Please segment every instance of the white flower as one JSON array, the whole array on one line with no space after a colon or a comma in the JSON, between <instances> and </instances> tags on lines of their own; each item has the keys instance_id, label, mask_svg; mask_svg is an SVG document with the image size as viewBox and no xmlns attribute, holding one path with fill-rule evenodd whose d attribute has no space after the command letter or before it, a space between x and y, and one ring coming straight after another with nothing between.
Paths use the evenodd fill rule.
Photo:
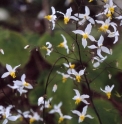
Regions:
<instances>
[{"instance_id":1,"label":"white flower","mask_svg":"<svg viewBox=\"0 0 122 124\"><path fill-rule=\"evenodd\" d=\"M80 13L75 14L75 16L83 20L79 21L79 25L83 25L84 24L86 20L93 24L95 24L95 22L93 18L88 15L90 15L90 11L88 7L86 5L85 8L85 14L78 14Z\"/></svg>"},{"instance_id":2,"label":"white flower","mask_svg":"<svg viewBox=\"0 0 122 124\"><path fill-rule=\"evenodd\" d=\"M43 106L39 109L42 110L43 110L44 106L46 108L51 108L51 104L50 104L53 98L52 97L50 98L47 100L46 99L44 103L44 101L42 102Z\"/></svg>"},{"instance_id":3,"label":"white flower","mask_svg":"<svg viewBox=\"0 0 122 124\"><path fill-rule=\"evenodd\" d=\"M40 97L38 100L38 106L39 106L44 103L44 97Z\"/></svg>"},{"instance_id":4,"label":"white flower","mask_svg":"<svg viewBox=\"0 0 122 124\"><path fill-rule=\"evenodd\" d=\"M62 37L64 41L57 46L60 47L67 49L65 50L67 50L67 54L69 54L69 48L68 47L66 37L65 39L64 35L61 34Z\"/></svg>"},{"instance_id":5,"label":"white flower","mask_svg":"<svg viewBox=\"0 0 122 124\"><path fill-rule=\"evenodd\" d=\"M102 25L99 29L100 31L107 32L109 31L109 27L112 26L115 30L117 25L117 24L113 22L109 22L111 21L109 18L104 21L106 22L103 21L95 20L98 24L102 24Z\"/></svg>"},{"instance_id":6,"label":"white flower","mask_svg":"<svg viewBox=\"0 0 122 124\"><path fill-rule=\"evenodd\" d=\"M9 87L13 89L17 89L17 90L20 94L21 96L22 93L26 93L28 91L26 89L32 89L33 89L32 85L28 83L25 81L25 77L26 77L24 73L21 77L21 81L18 80L14 81L13 80L14 86L12 86L8 84ZM25 88L26 88L25 90L24 88Z\"/></svg>"},{"instance_id":7,"label":"white flower","mask_svg":"<svg viewBox=\"0 0 122 124\"><path fill-rule=\"evenodd\" d=\"M114 28L114 32L108 31L109 35L108 33L108 37L112 37L113 38L114 36L115 39L113 43L114 45L118 40L119 32L115 29L117 28Z\"/></svg>"},{"instance_id":8,"label":"white flower","mask_svg":"<svg viewBox=\"0 0 122 124\"><path fill-rule=\"evenodd\" d=\"M92 116L87 114L86 116L86 114L88 106L86 105L83 109L82 113L76 110L74 110L71 112L79 116L79 120L78 121L79 123L85 121L83 120L87 117L91 119L93 119L93 117Z\"/></svg>"},{"instance_id":9,"label":"white flower","mask_svg":"<svg viewBox=\"0 0 122 124\"><path fill-rule=\"evenodd\" d=\"M68 23L70 19L72 19L76 21L80 20L76 18L77 17L71 16L72 9L71 6L68 10L67 8L66 14L62 13L63 12L57 11L57 12L63 15L64 15L64 24L67 24Z\"/></svg>"},{"instance_id":10,"label":"white flower","mask_svg":"<svg viewBox=\"0 0 122 124\"><path fill-rule=\"evenodd\" d=\"M106 4L104 6L105 9L104 12L100 13L97 15L95 16L98 16L104 14L110 19L112 19L112 14L114 14L114 12L116 5L113 4L113 0L109 0L108 3L106 1L106 0L103 1L106 2Z\"/></svg>"},{"instance_id":11,"label":"white flower","mask_svg":"<svg viewBox=\"0 0 122 124\"><path fill-rule=\"evenodd\" d=\"M16 69L21 65L15 66L12 70L12 67L10 65L6 64L6 68L8 71L9 72L5 72L1 77L2 78L4 78L10 75L11 76L13 77L11 78L15 78L17 76L15 75Z\"/></svg>"},{"instance_id":12,"label":"white flower","mask_svg":"<svg viewBox=\"0 0 122 124\"><path fill-rule=\"evenodd\" d=\"M78 34L82 35L82 44L84 48L87 46L87 40L85 39L90 39L91 41L95 41L95 38L91 35L90 35L92 27L91 23L89 23L86 28L85 31L79 30L72 31L76 34Z\"/></svg>"},{"instance_id":13,"label":"white flower","mask_svg":"<svg viewBox=\"0 0 122 124\"><path fill-rule=\"evenodd\" d=\"M60 113L62 104L62 103L61 101L58 105L54 105L54 109L53 109L50 111L48 112L51 114L56 113Z\"/></svg>"},{"instance_id":14,"label":"white flower","mask_svg":"<svg viewBox=\"0 0 122 124\"><path fill-rule=\"evenodd\" d=\"M91 63L95 63L93 65L93 67L97 68L100 64L101 63L108 57L106 55L104 58L100 58L97 56L95 57L93 57L93 62ZM94 62L95 59L96 62Z\"/></svg>"},{"instance_id":15,"label":"white flower","mask_svg":"<svg viewBox=\"0 0 122 124\"><path fill-rule=\"evenodd\" d=\"M57 85L55 83L52 90L54 92L56 92L57 89Z\"/></svg>"},{"instance_id":16,"label":"white flower","mask_svg":"<svg viewBox=\"0 0 122 124\"><path fill-rule=\"evenodd\" d=\"M60 116L58 123L61 123L64 119L68 119L68 120L72 119L72 117L68 115L63 115L61 111L58 112Z\"/></svg>"},{"instance_id":17,"label":"white flower","mask_svg":"<svg viewBox=\"0 0 122 124\"><path fill-rule=\"evenodd\" d=\"M81 77L84 73L85 69L81 70L78 72L77 73L75 69L71 70L73 71L68 70L67 72L68 74L72 74L75 75L75 78L77 82L80 82L81 81Z\"/></svg>"},{"instance_id":18,"label":"white flower","mask_svg":"<svg viewBox=\"0 0 122 124\"><path fill-rule=\"evenodd\" d=\"M31 111L33 115L29 115L29 120L30 124L31 124L36 121L43 121L43 117L42 119L39 114L36 112L34 112L31 108L30 112Z\"/></svg>"},{"instance_id":19,"label":"white flower","mask_svg":"<svg viewBox=\"0 0 122 124\"><path fill-rule=\"evenodd\" d=\"M55 14L56 12L54 7L51 7L52 11L52 15L48 15L43 18L45 18L51 22L52 22L52 30L53 30L55 26L55 22L56 18L57 18Z\"/></svg>"},{"instance_id":20,"label":"white flower","mask_svg":"<svg viewBox=\"0 0 122 124\"><path fill-rule=\"evenodd\" d=\"M72 90L74 90L76 94L73 98L73 100L76 100L75 104L80 104L78 103L82 102L86 104L90 104L85 100L85 98L89 98L89 95L83 94L84 95L80 95L79 91L75 89Z\"/></svg>"},{"instance_id":21,"label":"white flower","mask_svg":"<svg viewBox=\"0 0 122 124\"><path fill-rule=\"evenodd\" d=\"M111 54L109 49L107 47L103 46L104 36L103 38L102 34L97 42L97 44L98 46L93 45L89 46L88 47L88 48L93 49L97 49L97 55L101 58L103 59L106 58L101 55L101 51L102 51L108 54Z\"/></svg>"},{"instance_id":22,"label":"white flower","mask_svg":"<svg viewBox=\"0 0 122 124\"><path fill-rule=\"evenodd\" d=\"M105 92L108 98L109 99L110 99L112 90L113 90L114 86L113 84L111 87L108 85L104 87L106 88L105 89L104 91L101 87L100 90L104 92Z\"/></svg>"},{"instance_id":23,"label":"white flower","mask_svg":"<svg viewBox=\"0 0 122 124\"><path fill-rule=\"evenodd\" d=\"M65 74L58 71L57 72L57 73L62 75L62 82L65 83L67 79L68 78L75 79L73 78L68 74Z\"/></svg>"},{"instance_id":24,"label":"white flower","mask_svg":"<svg viewBox=\"0 0 122 124\"><path fill-rule=\"evenodd\" d=\"M47 55L51 56L50 55L50 53L51 53L53 49L52 48L52 44L50 42L46 42L47 47L45 46L44 46L41 48L47 50L46 56Z\"/></svg>"},{"instance_id":25,"label":"white flower","mask_svg":"<svg viewBox=\"0 0 122 124\"><path fill-rule=\"evenodd\" d=\"M12 113L11 115L10 111L13 107L14 106L10 105L9 106L5 108L3 107L1 111L0 109L0 114L2 115L4 120L2 124L7 124L9 119L11 121L15 121L19 118L18 114L17 116L12 116Z\"/></svg>"}]
</instances>

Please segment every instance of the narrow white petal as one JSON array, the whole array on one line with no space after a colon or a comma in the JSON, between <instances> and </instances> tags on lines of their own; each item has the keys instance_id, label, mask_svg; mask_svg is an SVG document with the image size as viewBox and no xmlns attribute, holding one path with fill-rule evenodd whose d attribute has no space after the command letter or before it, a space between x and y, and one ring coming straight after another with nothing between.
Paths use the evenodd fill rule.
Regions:
<instances>
[{"instance_id":1,"label":"narrow white petal","mask_svg":"<svg viewBox=\"0 0 122 124\"><path fill-rule=\"evenodd\" d=\"M104 58L101 54L101 49L97 49L97 54L100 58Z\"/></svg>"},{"instance_id":2,"label":"narrow white petal","mask_svg":"<svg viewBox=\"0 0 122 124\"><path fill-rule=\"evenodd\" d=\"M92 119L95 118L90 115L86 115L85 117L87 117L91 119Z\"/></svg>"},{"instance_id":3,"label":"narrow white petal","mask_svg":"<svg viewBox=\"0 0 122 124\"><path fill-rule=\"evenodd\" d=\"M73 89L75 92L77 97L80 97L80 94L78 90L74 89Z\"/></svg>"},{"instance_id":4,"label":"narrow white petal","mask_svg":"<svg viewBox=\"0 0 122 124\"><path fill-rule=\"evenodd\" d=\"M99 62L95 62L93 65L93 67L97 68L100 64Z\"/></svg>"},{"instance_id":5,"label":"narrow white petal","mask_svg":"<svg viewBox=\"0 0 122 124\"><path fill-rule=\"evenodd\" d=\"M108 54L110 54L110 50L106 47L102 46L101 49L102 51Z\"/></svg>"},{"instance_id":6,"label":"narrow white petal","mask_svg":"<svg viewBox=\"0 0 122 124\"><path fill-rule=\"evenodd\" d=\"M70 119L68 120L72 119L72 117L68 115L67 115L62 116L66 119Z\"/></svg>"},{"instance_id":7,"label":"narrow white petal","mask_svg":"<svg viewBox=\"0 0 122 124\"><path fill-rule=\"evenodd\" d=\"M8 71L12 71L12 67L10 65L6 64L6 68Z\"/></svg>"},{"instance_id":8,"label":"narrow white petal","mask_svg":"<svg viewBox=\"0 0 122 124\"><path fill-rule=\"evenodd\" d=\"M88 38L92 41L96 41L94 37L91 35L89 35Z\"/></svg>"},{"instance_id":9,"label":"narrow white petal","mask_svg":"<svg viewBox=\"0 0 122 124\"><path fill-rule=\"evenodd\" d=\"M73 113L79 116L82 114L80 112L76 110L72 110L72 114Z\"/></svg>"},{"instance_id":10,"label":"narrow white petal","mask_svg":"<svg viewBox=\"0 0 122 124\"><path fill-rule=\"evenodd\" d=\"M85 33L81 30L76 30L71 32L73 32L73 33L82 35L83 34Z\"/></svg>"},{"instance_id":11,"label":"narrow white petal","mask_svg":"<svg viewBox=\"0 0 122 124\"><path fill-rule=\"evenodd\" d=\"M84 48L87 46L87 40L83 38L82 39L82 44Z\"/></svg>"},{"instance_id":12,"label":"narrow white petal","mask_svg":"<svg viewBox=\"0 0 122 124\"><path fill-rule=\"evenodd\" d=\"M86 5L85 7L85 11L86 15L89 15L90 13L90 11L88 7Z\"/></svg>"},{"instance_id":13,"label":"narrow white petal","mask_svg":"<svg viewBox=\"0 0 122 124\"><path fill-rule=\"evenodd\" d=\"M92 49L96 49L97 47L94 45L90 45L92 46L88 46L88 48Z\"/></svg>"},{"instance_id":14,"label":"narrow white petal","mask_svg":"<svg viewBox=\"0 0 122 124\"><path fill-rule=\"evenodd\" d=\"M94 19L89 16L87 16L87 20L92 24L96 24L95 23Z\"/></svg>"},{"instance_id":15,"label":"narrow white petal","mask_svg":"<svg viewBox=\"0 0 122 124\"><path fill-rule=\"evenodd\" d=\"M98 41L98 46L101 47L99 46L103 45L104 37L101 35Z\"/></svg>"},{"instance_id":16,"label":"narrow white petal","mask_svg":"<svg viewBox=\"0 0 122 124\"><path fill-rule=\"evenodd\" d=\"M85 31L85 33L90 34L91 32L92 27L91 23L89 23L86 28Z\"/></svg>"},{"instance_id":17,"label":"narrow white petal","mask_svg":"<svg viewBox=\"0 0 122 124\"><path fill-rule=\"evenodd\" d=\"M55 13L55 9L52 5L51 10L52 8L52 15L56 14Z\"/></svg>"},{"instance_id":18,"label":"narrow white petal","mask_svg":"<svg viewBox=\"0 0 122 124\"><path fill-rule=\"evenodd\" d=\"M43 104L44 100L43 96L42 98L41 96L38 100L38 106L42 104Z\"/></svg>"},{"instance_id":19,"label":"narrow white petal","mask_svg":"<svg viewBox=\"0 0 122 124\"><path fill-rule=\"evenodd\" d=\"M86 115L86 113L88 106L86 105L83 109L82 114L85 115Z\"/></svg>"},{"instance_id":20,"label":"narrow white petal","mask_svg":"<svg viewBox=\"0 0 122 124\"><path fill-rule=\"evenodd\" d=\"M8 120L6 119L5 119L2 124L7 124Z\"/></svg>"},{"instance_id":21,"label":"narrow white petal","mask_svg":"<svg viewBox=\"0 0 122 124\"><path fill-rule=\"evenodd\" d=\"M5 78L5 77L9 76L10 73L9 72L5 72L1 77L1 78Z\"/></svg>"}]
</instances>

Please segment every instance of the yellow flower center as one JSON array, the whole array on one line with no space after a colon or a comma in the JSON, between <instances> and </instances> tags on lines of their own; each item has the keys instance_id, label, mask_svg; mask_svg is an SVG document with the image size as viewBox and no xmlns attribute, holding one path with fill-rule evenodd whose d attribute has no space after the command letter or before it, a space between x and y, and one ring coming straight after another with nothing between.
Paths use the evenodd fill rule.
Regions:
<instances>
[{"instance_id":1,"label":"yellow flower center","mask_svg":"<svg viewBox=\"0 0 122 124\"><path fill-rule=\"evenodd\" d=\"M10 72L10 77L11 75L13 79L14 78L16 77L15 72Z\"/></svg>"},{"instance_id":2,"label":"yellow flower center","mask_svg":"<svg viewBox=\"0 0 122 124\"><path fill-rule=\"evenodd\" d=\"M62 81L64 84L66 82L67 78L63 76Z\"/></svg>"},{"instance_id":3,"label":"yellow flower center","mask_svg":"<svg viewBox=\"0 0 122 124\"><path fill-rule=\"evenodd\" d=\"M98 29L105 32L108 30L109 26L109 25L106 24L102 26Z\"/></svg>"},{"instance_id":4,"label":"yellow flower center","mask_svg":"<svg viewBox=\"0 0 122 124\"><path fill-rule=\"evenodd\" d=\"M48 15L43 18L45 18L50 21L52 19L52 15Z\"/></svg>"},{"instance_id":5,"label":"yellow flower center","mask_svg":"<svg viewBox=\"0 0 122 124\"><path fill-rule=\"evenodd\" d=\"M81 119L83 121L85 118L84 114L83 116L82 114L80 117L80 121Z\"/></svg>"},{"instance_id":6,"label":"yellow flower center","mask_svg":"<svg viewBox=\"0 0 122 124\"><path fill-rule=\"evenodd\" d=\"M86 33L84 33L83 36L84 39L87 39L88 38L88 34Z\"/></svg>"},{"instance_id":7,"label":"yellow flower center","mask_svg":"<svg viewBox=\"0 0 122 124\"><path fill-rule=\"evenodd\" d=\"M36 120L34 118L30 118L29 122L31 123L29 124L31 124Z\"/></svg>"},{"instance_id":8,"label":"yellow flower center","mask_svg":"<svg viewBox=\"0 0 122 124\"><path fill-rule=\"evenodd\" d=\"M107 17L111 19L112 19L112 14L110 12L106 14Z\"/></svg>"},{"instance_id":9,"label":"yellow flower center","mask_svg":"<svg viewBox=\"0 0 122 124\"><path fill-rule=\"evenodd\" d=\"M77 98L75 102L75 104L78 104L82 101L81 98Z\"/></svg>"},{"instance_id":10,"label":"yellow flower center","mask_svg":"<svg viewBox=\"0 0 122 124\"><path fill-rule=\"evenodd\" d=\"M76 68L75 67L75 64L71 64L70 67L72 69Z\"/></svg>"},{"instance_id":11,"label":"yellow flower center","mask_svg":"<svg viewBox=\"0 0 122 124\"><path fill-rule=\"evenodd\" d=\"M68 17L64 17L64 24L67 24L68 23L70 19Z\"/></svg>"},{"instance_id":12,"label":"yellow flower center","mask_svg":"<svg viewBox=\"0 0 122 124\"><path fill-rule=\"evenodd\" d=\"M106 93L106 94L109 100L111 96L111 92L110 92Z\"/></svg>"},{"instance_id":13,"label":"yellow flower center","mask_svg":"<svg viewBox=\"0 0 122 124\"><path fill-rule=\"evenodd\" d=\"M77 83L78 82L82 81L81 80L81 76L77 75L76 76Z\"/></svg>"},{"instance_id":14,"label":"yellow flower center","mask_svg":"<svg viewBox=\"0 0 122 124\"><path fill-rule=\"evenodd\" d=\"M60 123L65 119L63 117L60 117L58 123Z\"/></svg>"},{"instance_id":15,"label":"yellow flower center","mask_svg":"<svg viewBox=\"0 0 122 124\"><path fill-rule=\"evenodd\" d=\"M29 83L25 82L22 84L25 86L29 86Z\"/></svg>"},{"instance_id":16,"label":"yellow flower center","mask_svg":"<svg viewBox=\"0 0 122 124\"><path fill-rule=\"evenodd\" d=\"M64 47L64 43L63 42L59 44L58 47Z\"/></svg>"},{"instance_id":17,"label":"yellow flower center","mask_svg":"<svg viewBox=\"0 0 122 124\"><path fill-rule=\"evenodd\" d=\"M114 7L109 7L109 10L113 15L114 11Z\"/></svg>"}]
</instances>

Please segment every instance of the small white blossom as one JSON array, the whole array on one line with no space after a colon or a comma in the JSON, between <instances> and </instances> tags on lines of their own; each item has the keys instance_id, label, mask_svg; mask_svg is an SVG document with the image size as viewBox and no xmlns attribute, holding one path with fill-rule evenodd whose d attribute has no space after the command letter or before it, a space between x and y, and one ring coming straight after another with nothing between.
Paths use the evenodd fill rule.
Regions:
<instances>
[{"instance_id":1,"label":"small white blossom","mask_svg":"<svg viewBox=\"0 0 122 124\"><path fill-rule=\"evenodd\" d=\"M112 90L113 90L114 86L113 84L111 87L108 85L104 87L106 88L105 89L104 91L101 87L100 89L102 92L103 90L104 94L105 92L108 98L109 99L110 99Z\"/></svg>"},{"instance_id":2,"label":"small white blossom","mask_svg":"<svg viewBox=\"0 0 122 124\"><path fill-rule=\"evenodd\" d=\"M54 7L53 6L51 7L52 11L52 15L48 15L43 18L45 18L51 22L52 22L52 31L55 27L55 22L56 18L57 18L55 14L56 12Z\"/></svg>"},{"instance_id":3,"label":"small white blossom","mask_svg":"<svg viewBox=\"0 0 122 124\"><path fill-rule=\"evenodd\" d=\"M61 101L58 105L54 105L54 109L50 110L49 113L51 114L56 113L60 113L62 104L62 103Z\"/></svg>"},{"instance_id":4,"label":"small white blossom","mask_svg":"<svg viewBox=\"0 0 122 124\"><path fill-rule=\"evenodd\" d=\"M78 122L81 123L79 122L83 122L86 117L91 118L89 119L93 119L93 117L92 116L87 114L86 116L86 114L88 106L86 105L83 109L82 113L76 110L74 110L71 112L79 116Z\"/></svg>"},{"instance_id":5,"label":"small white blossom","mask_svg":"<svg viewBox=\"0 0 122 124\"><path fill-rule=\"evenodd\" d=\"M76 20L74 21L78 21L78 19L76 17L72 16L71 15L72 10L71 6L68 10L67 8L66 14L62 13L63 12L57 11L57 12L63 15L64 15L64 24L67 24L70 20L71 19Z\"/></svg>"},{"instance_id":6,"label":"small white blossom","mask_svg":"<svg viewBox=\"0 0 122 124\"><path fill-rule=\"evenodd\" d=\"M65 50L67 50L67 54L69 54L69 48L68 47L66 37L65 39L64 35L61 34L62 37L64 41L57 46L60 47L67 49Z\"/></svg>"},{"instance_id":7,"label":"small white blossom","mask_svg":"<svg viewBox=\"0 0 122 124\"><path fill-rule=\"evenodd\" d=\"M73 100L76 100L75 104L80 104L78 103L82 102L86 104L90 104L85 100L85 98L89 98L89 95L83 94L84 95L80 95L79 91L75 89L72 90L74 90L76 94L73 98Z\"/></svg>"},{"instance_id":8,"label":"small white blossom","mask_svg":"<svg viewBox=\"0 0 122 124\"><path fill-rule=\"evenodd\" d=\"M101 63L108 57L106 55L104 58L100 58L97 56L95 57L93 57L93 61L92 64L93 62L93 67L97 68L100 64ZM95 59L96 62L94 62Z\"/></svg>"},{"instance_id":9,"label":"small white blossom","mask_svg":"<svg viewBox=\"0 0 122 124\"><path fill-rule=\"evenodd\" d=\"M103 38L102 34L97 42L97 45L99 46L92 45L87 47L90 49L97 49L97 55L101 58L103 59L106 58L101 55L101 51L102 51L108 54L111 54L109 49L107 47L103 46L104 36Z\"/></svg>"},{"instance_id":10,"label":"small white blossom","mask_svg":"<svg viewBox=\"0 0 122 124\"><path fill-rule=\"evenodd\" d=\"M67 71L68 74L72 74L75 75L75 78L77 82L80 82L81 80L81 78L85 71L85 69L81 70L78 72L74 69L72 71L70 70Z\"/></svg>"},{"instance_id":11,"label":"small white blossom","mask_svg":"<svg viewBox=\"0 0 122 124\"><path fill-rule=\"evenodd\" d=\"M17 76L15 75L16 69L21 65L15 66L12 70L12 67L10 65L6 64L6 68L8 71L9 72L5 72L1 77L2 78L4 78L10 75L11 76L13 77L11 78L15 78Z\"/></svg>"},{"instance_id":12,"label":"small white blossom","mask_svg":"<svg viewBox=\"0 0 122 124\"><path fill-rule=\"evenodd\" d=\"M75 14L75 16L81 19L83 19L77 23L79 23L79 25L83 25L84 24L86 20L90 22L91 24L95 24L95 22L93 18L89 16L90 14L90 10L86 5L85 8L85 14L78 14L80 13Z\"/></svg>"},{"instance_id":13,"label":"small white blossom","mask_svg":"<svg viewBox=\"0 0 122 124\"><path fill-rule=\"evenodd\" d=\"M87 46L87 40L85 39L90 39L91 41L95 41L95 38L91 35L90 35L92 27L91 23L89 23L86 28L85 31L79 30L71 31L75 33L75 34L79 34L82 35L82 44L84 48Z\"/></svg>"},{"instance_id":14,"label":"small white blossom","mask_svg":"<svg viewBox=\"0 0 122 124\"><path fill-rule=\"evenodd\" d=\"M47 47L45 46L44 46L41 48L47 50L47 51L46 55L50 56L50 52L51 53L53 49L52 48L52 44L50 42L46 42Z\"/></svg>"}]
</instances>

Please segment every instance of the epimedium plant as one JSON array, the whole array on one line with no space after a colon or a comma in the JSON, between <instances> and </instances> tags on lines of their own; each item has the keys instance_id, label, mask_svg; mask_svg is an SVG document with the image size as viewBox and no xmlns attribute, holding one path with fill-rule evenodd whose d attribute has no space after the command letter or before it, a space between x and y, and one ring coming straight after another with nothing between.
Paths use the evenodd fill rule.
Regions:
<instances>
[{"instance_id":1,"label":"epimedium plant","mask_svg":"<svg viewBox=\"0 0 122 124\"><path fill-rule=\"evenodd\" d=\"M106 41L106 36L109 40L113 40L111 47L115 46L119 40L119 36L118 23L115 21L122 18L120 13L117 17L116 14L116 8L118 7L113 0L103 0L103 8L100 12L95 15L91 16L90 13L90 7L81 0L78 5L77 1L73 1L77 7L77 13L73 14L73 8L71 7L67 8L66 13L64 13L58 10L58 12L52 5L51 10L51 14L43 17L50 22L51 29L55 32L56 25L59 25L58 20L63 16L64 21L64 25L73 24L75 29L68 32L64 30L60 33L56 33L56 35L60 35L55 39L55 43L49 40L54 40L50 36L46 34L46 38L44 36L43 41L46 43L41 42L40 52L43 53L44 57L52 66L46 79L44 80L45 84L43 91L44 91L38 99L36 106L38 111L31 108L23 111L19 109L14 105L3 106L2 104L0 107L0 113L3 120L3 124L13 121L13 123L19 119L24 120L25 123L30 124L37 122L45 124L50 122L53 123L68 123L72 124L76 123L93 124L106 124L110 123L113 124L122 122L119 112L120 112L118 108L121 103L118 99L119 98L121 99L120 91L118 90L119 84L115 83L115 79L111 80L112 76L116 74L118 71L122 71L118 67L115 60L108 59L114 54L114 50L110 49L110 45ZM7 71L0 78L7 78L7 76L11 76L13 79L13 85L8 84L7 86L13 90L18 91L21 96L31 90L37 87L33 87L30 83L26 81L26 76L24 73L21 77L21 79L16 79L16 69L22 65L18 65L13 68L8 64L6 64ZM98 27L99 34L96 38L92 32L94 28ZM84 9L84 13L79 12L83 6ZM6 94L2 88L2 92L6 97ZM29 45L27 45L23 48L27 49ZM92 2L95 0L91 0L88 2ZM69 42L68 37L70 37L70 41ZM12 103L11 100L10 98L10 103ZM49 41L44 41L45 39ZM113 92L116 90L115 94ZM11 110L14 109L14 112ZM49 118L51 117L55 119ZM59 16L58 18L57 13ZM45 53L42 52L45 51Z\"/></svg>"}]
</instances>

